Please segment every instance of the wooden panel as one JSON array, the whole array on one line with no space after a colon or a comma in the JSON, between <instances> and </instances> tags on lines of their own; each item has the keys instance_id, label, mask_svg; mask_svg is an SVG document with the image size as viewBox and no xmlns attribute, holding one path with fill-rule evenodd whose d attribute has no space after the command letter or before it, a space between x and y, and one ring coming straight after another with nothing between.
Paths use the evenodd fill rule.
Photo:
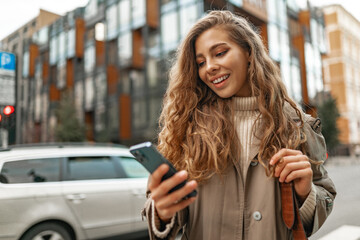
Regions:
<instances>
[{"instance_id":1,"label":"wooden panel","mask_svg":"<svg viewBox=\"0 0 360 240\"><path fill-rule=\"evenodd\" d=\"M66 65L66 84L67 88L71 89L72 87L73 89L74 81L74 68L73 61L72 59L68 59Z\"/></svg>"},{"instance_id":2,"label":"wooden panel","mask_svg":"<svg viewBox=\"0 0 360 240\"><path fill-rule=\"evenodd\" d=\"M76 26L75 35L75 42L76 40L75 47L75 56L79 58L83 58L84 52L84 42L85 26L85 22L83 19L77 18L75 22L75 28Z\"/></svg>"},{"instance_id":3,"label":"wooden panel","mask_svg":"<svg viewBox=\"0 0 360 240\"><path fill-rule=\"evenodd\" d=\"M107 68L107 78L108 94L111 95L115 94L117 91L117 85L118 73L117 68L113 65L109 65Z\"/></svg>"},{"instance_id":4,"label":"wooden panel","mask_svg":"<svg viewBox=\"0 0 360 240\"><path fill-rule=\"evenodd\" d=\"M153 28L158 28L159 24L159 0L147 0L146 4L147 8L146 13L147 21L147 25Z\"/></svg>"},{"instance_id":5,"label":"wooden panel","mask_svg":"<svg viewBox=\"0 0 360 240\"><path fill-rule=\"evenodd\" d=\"M47 85L49 76L49 63L47 62L43 62L42 68L42 72L43 84L46 85Z\"/></svg>"},{"instance_id":6,"label":"wooden panel","mask_svg":"<svg viewBox=\"0 0 360 240\"><path fill-rule=\"evenodd\" d=\"M143 50L144 43L141 31L141 29L137 29L139 30L134 30L132 36L133 34L133 58L133 62L132 66L135 68L143 68L144 66L144 58L142 52L142 48Z\"/></svg>"},{"instance_id":7,"label":"wooden panel","mask_svg":"<svg viewBox=\"0 0 360 240\"><path fill-rule=\"evenodd\" d=\"M268 40L267 27L267 23L266 25L265 23L260 26L261 31L260 34L263 42L267 50L268 50Z\"/></svg>"},{"instance_id":8,"label":"wooden panel","mask_svg":"<svg viewBox=\"0 0 360 240\"><path fill-rule=\"evenodd\" d=\"M309 100L307 88L306 70L305 55L305 51L304 47L305 41L304 36L300 35L300 36L293 37L292 40L294 48L298 50L299 54L299 62L301 75L302 89L302 95L304 104L309 104Z\"/></svg>"},{"instance_id":9,"label":"wooden panel","mask_svg":"<svg viewBox=\"0 0 360 240\"><path fill-rule=\"evenodd\" d=\"M119 97L119 105L120 109L119 114L119 121L120 119L119 126L119 133L120 139L130 139L131 137L131 99L129 95L126 95L124 94Z\"/></svg>"},{"instance_id":10,"label":"wooden panel","mask_svg":"<svg viewBox=\"0 0 360 240\"><path fill-rule=\"evenodd\" d=\"M303 25L308 26L306 27L310 28L310 12L307 10L303 11L300 11L299 14L299 22Z\"/></svg>"},{"instance_id":11,"label":"wooden panel","mask_svg":"<svg viewBox=\"0 0 360 240\"><path fill-rule=\"evenodd\" d=\"M50 86L50 101L59 101L60 99L60 93L59 88L58 90L53 82Z\"/></svg>"},{"instance_id":12,"label":"wooden panel","mask_svg":"<svg viewBox=\"0 0 360 240\"><path fill-rule=\"evenodd\" d=\"M29 49L29 77L34 77L35 75L35 64L36 59L38 56L39 55L39 51L38 46L34 44L30 44Z\"/></svg>"},{"instance_id":13,"label":"wooden panel","mask_svg":"<svg viewBox=\"0 0 360 240\"><path fill-rule=\"evenodd\" d=\"M94 141L94 125L93 116L93 112L86 112L85 115L86 132L86 137L87 141Z\"/></svg>"},{"instance_id":14,"label":"wooden panel","mask_svg":"<svg viewBox=\"0 0 360 240\"><path fill-rule=\"evenodd\" d=\"M104 41L95 41L96 57L96 65L99 66L104 65L105 61L105 45Z\"/></svg>"}]
</instances>

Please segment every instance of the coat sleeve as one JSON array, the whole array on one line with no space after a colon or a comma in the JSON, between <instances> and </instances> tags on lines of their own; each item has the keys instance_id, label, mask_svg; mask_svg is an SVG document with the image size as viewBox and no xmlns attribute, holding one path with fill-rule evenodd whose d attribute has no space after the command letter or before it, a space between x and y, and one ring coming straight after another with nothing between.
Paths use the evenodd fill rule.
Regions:
<instances>
[{"instance_id":1,"label":"coat sleeve","mask_svg":"<svg viewBox=\"0 0 360 240\"><path fill-rule=\"evenodd\" d=\"M333 207L333 202L335 198L336 194L336 190L333 182L330 178L323 164L317 165L312 163L313 177L313 185L316 189L316 203L313 221L312 224L304 226L306 232L308 236L314 234L323 224L331 212ZM320 119L315 119L308 115L305 115L304 122L304 131L307 140L305 144L307 151L307 156L312 160L318 162L324 162L326 159L326 147L325 140L321 132L321 123Z\"/></svg>"},{"instance_id":2,"label":"coat sleeve","mask_svg":"<svg viewBox=\"0 0 360 240\"><path fill-rule=\"evenodd\" d=\"M176 215L172 218L170 223L164 226L161 226L160 219L157 214L154 206L154 202L151 198L151 194L148 190L147 195L147 200L141 213L143 218L145 217L147 221L150 240L164 239L168 239L170 240L175 239L179 231L186 223L188 215L188 207L176 213Z\"/></svg>"}]
</instances>

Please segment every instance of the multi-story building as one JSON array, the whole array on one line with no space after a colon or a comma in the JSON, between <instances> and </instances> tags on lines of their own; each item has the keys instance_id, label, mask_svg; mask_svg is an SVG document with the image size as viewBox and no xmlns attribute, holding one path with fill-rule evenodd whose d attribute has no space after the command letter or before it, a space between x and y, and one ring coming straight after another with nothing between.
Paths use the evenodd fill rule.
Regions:
<instances>
[{"instance_id":1,"label":"multi-story building","mask_svg":"<svg viewBox=\"0 0 360 240\"><path fill-rule=\"evenodd\" d=\"M348 154L360 154L360 68L360 22L340 5L331 5L323 8L325 16L326 32L328 42L329 50L327 55L323 57L323 67L325 88L330 91L333 97L336 98L339 111L341 115L337 123L340 132L339 139Z\"/></svg>"},{"instance_id":2,"label":"multi-story building","mask_svg":"<svg viewBox=\"0 0 360 240\"><path fill-rule=\"evenodd\" d=\"M25 76L29 74L29 63L30 59L34 58L33 52L29 52L29 39L38 39L40 40L47 36L47 32L43 31L38 31L52 23L61 16L57 14L52 13L45 10L40 9L38 16L34 18L15 31L5 38L1 40L0 46L0 50L8 51L16 55L17 60L16 81L16 114L16 138L18 143L22 141L23 132L21 131L24 121L22 121L24 109L28 107L26 100L29 93L29 82Z\"/></svg>"},{"instance_id":3,"label":"multi-story building","mask_svg":"<svg viewBox=\"0 0 360 240\"><path fill-rule=\"evenodd\" d=\"M156 137L158 127L157 123L167 82L167 74L173 56L179 43L193 23L211 9L228 9L246 17L251 21L269 49L270 56L279 64L285 82L292 97L301 104L305 101L311 81L307 84L301 84L313 76L313 68L302 70L300 65L309 63L305 59L314 57L306 54L304 50L312 46L312 41L308 40L293 44L295 36L292 31L291 18L298 23L299 35L304 35L305 22L299 22L301 11L288 1L284 0L132 0L90 0L86 6L68 13L46 28L46 39L39 41L33 38L28 40L28 48L24 48L24 52L30 52L30 60L24 63L30 71L24 75L30 85L27 92L19 92L20 101L26 105L22 110L23 115L19 127L21 133L18 142L46 142L55 140L54 132L57 123L56 110L64 93L69 91L74 97L74 103L78 119L87 125L87 140L119 142L127 145L144 140L152 140ZM314 95L322 89L316 88ZM38 35L45 30L39 29Z\"/></svg>"}]
</instances>

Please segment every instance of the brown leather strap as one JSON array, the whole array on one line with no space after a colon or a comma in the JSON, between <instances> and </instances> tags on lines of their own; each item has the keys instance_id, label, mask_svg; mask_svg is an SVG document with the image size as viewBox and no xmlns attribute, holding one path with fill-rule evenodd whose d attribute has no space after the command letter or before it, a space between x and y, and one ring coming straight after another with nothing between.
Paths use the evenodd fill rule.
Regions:
<instances>
[{"instance_id":1,"label":"brown leather strap","mask_svg":"<svg viewBox=\"0 0 360 240\"><path fill-rule=\"evenodd\" d=\"M295 193L293 188L293 184L292 182L290 183L280 183L281 192L282 216L285 224L289 230L292 230L294 240L302 240L307 239L300 216L296 198Z\"/></svg>"}]
</instances>

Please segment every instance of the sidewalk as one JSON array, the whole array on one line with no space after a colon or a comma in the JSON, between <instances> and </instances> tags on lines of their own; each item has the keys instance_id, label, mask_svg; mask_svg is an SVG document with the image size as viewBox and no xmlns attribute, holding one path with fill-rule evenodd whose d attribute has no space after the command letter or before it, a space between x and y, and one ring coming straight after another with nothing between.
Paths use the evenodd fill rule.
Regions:
<instances>
[{"instance_id":1,"label":"sidewalk","mask_svg":"<svg viewBox=\"0 0 360 240\"><path fill-rule=\"evenodd\" d=\"M325 162L325 166L330 166L347 165L355 165L360 164L360 157L341 156L340 156L335 156L333 157L329 157Z\"/></svg>"}]
</instances>

